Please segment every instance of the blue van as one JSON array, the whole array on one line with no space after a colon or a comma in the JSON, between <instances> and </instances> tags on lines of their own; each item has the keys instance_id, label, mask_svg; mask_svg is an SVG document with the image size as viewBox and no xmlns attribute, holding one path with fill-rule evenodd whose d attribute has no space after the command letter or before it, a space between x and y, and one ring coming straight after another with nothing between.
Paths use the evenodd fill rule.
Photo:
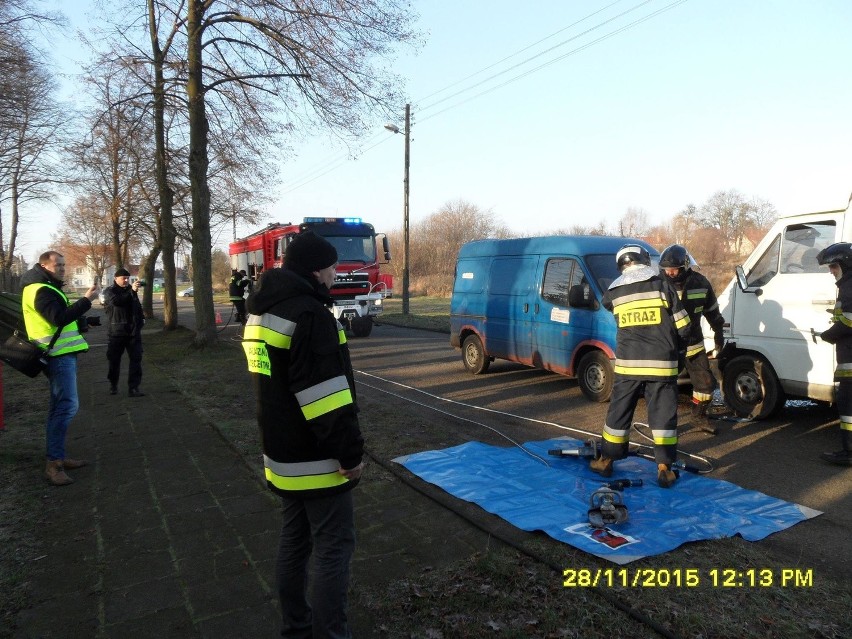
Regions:
<instances>
[{"instance_id":1,"label":"blue van","mask_svg":"<svg viewBox=\"0 0 852 639\"><path fill-rule=\"evenodd\" d=\"M647 243L633 238L598 236L552 236L542 237L474 241L461 246L458 257L450 311L451 345L461 349L463 365L473 374L485 373L493 359L503 359L577 378L581 390L589 399L599 402L608 401L612 390L616 327L614 316L600 305L602 295L619 274L614 256L624 244L635 243L647 248L656 264L660 254Z\"/></svg>"}]
</instances>

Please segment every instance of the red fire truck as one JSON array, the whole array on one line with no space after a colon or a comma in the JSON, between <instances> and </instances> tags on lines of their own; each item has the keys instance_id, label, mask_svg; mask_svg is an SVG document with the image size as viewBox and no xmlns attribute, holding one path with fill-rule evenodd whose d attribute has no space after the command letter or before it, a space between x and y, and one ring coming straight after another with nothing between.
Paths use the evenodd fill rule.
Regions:
<instances>
[{"instance_id":1,"label":"red fire truck","mask_svg":"<svg viewBox=\"0 0 852 639\"><path fill-rule=\"evenodd\" d=\"M302 223L273 223L258 231L229 245L231 268L244 271L255 281L263 270L281 267L287 246L299 233L310 230L323 237L336 247L339 259L336 278L330 292L334 302L332 309L334 316L357 337L367 337L372 329L374 318L383 312L383 300L391 294L392 279L390 275L380 273L380 266L391 260L387 236L376 233L373 226L355 217L340 218L306 217ZM381 254L377 243L381 237Z\"/></svg>"}]
</instances>

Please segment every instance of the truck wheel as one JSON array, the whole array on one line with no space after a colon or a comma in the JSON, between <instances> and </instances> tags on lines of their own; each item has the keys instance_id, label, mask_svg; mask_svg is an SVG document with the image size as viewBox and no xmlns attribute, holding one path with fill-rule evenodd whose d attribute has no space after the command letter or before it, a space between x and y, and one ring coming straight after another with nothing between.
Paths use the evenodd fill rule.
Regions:
<instances>
[{"instance_id":1,"label":"truck wheel","mask_svg":"<svg viewBox=\"0 0 852 639\"><path fill-rule=\"evenodd\" d=\"M476 334L472 334L465 338L462 347L462 358L465 368L471 373L475 375L486 372L490 364L490 359L486 354L480 338Z\"/></svg>"},{"instance_id":2,"label":"truck wheel","mask_svg":"<svg viewBox=\"0 0 852 639\"><path fill-rule=\"evenodd\" d=\"M577 369L577 378L580 389L587 398L596 402L604 402L609 401L614 382L614 373L611 361L602 351L595 350L585 354L581 359Z\"/></svg>"},{"instance_id":3,"label":"truck wheel","mask_svg":"<svg viewBox=\"0 0 852 639\"><path fill-rule=\"evenodd\" d=\"M775 373L771 366L762 359L747 355L741 355L728 362L724 369L722 380L722 388L725 401L739 417L757 420L765 419L774 415L784 406L785 396Z\"/></svg>"},{"instance_id":4,"label":"truck wheel","mask_svg":"<svg viewBox=\"0 0 852 639\"><path fill-rule=\"evenodd\" d=\"M352 330L355 337L366 337L370 335L373 325L372 317L368 316L364 317L356 318L352 320L351 325Z\"/></svg>"}]
</instances>

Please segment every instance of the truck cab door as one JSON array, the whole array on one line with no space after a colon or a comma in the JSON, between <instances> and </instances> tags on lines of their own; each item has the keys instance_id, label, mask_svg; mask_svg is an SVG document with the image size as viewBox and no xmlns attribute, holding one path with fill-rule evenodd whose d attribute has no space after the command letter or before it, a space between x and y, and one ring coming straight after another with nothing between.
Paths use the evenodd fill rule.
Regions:
<instances>
[{"instance_id":1,"label":"truck cab door","mask_svg":"<svg viewBox=\"0 0 852 639\"><path fill-rule=\"evenodd\" d=\"M833 386L834 352L833 346L813 337L828 328L836 296L836 287L827 267L817 265L816 258L818 252L835 241L838 232L836 222L831 219L804 223L792 223L779 229L769 243L763 242L764 248L756 259L747 261L745 289L733 287L733 312L730 316L731 334L739 349L751 349L763 354L775 370L782 385L796 389L797 394L809 396L807 388L814 385Z\"/></svg>"}]
</instances>

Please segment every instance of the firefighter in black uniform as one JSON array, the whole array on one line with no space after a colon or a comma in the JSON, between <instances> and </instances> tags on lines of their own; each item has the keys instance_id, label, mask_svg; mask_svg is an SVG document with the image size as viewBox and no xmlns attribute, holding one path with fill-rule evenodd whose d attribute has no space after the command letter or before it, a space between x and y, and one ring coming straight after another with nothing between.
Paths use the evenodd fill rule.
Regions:
<instances>
[{"instance_id":1,"label":"firefighter in black uniform","mask_svg":"<svg viewBox=\"0 0 852 639\"><path fill-rule=\"evenodd\" d=\"M612 476L614 460L622 459L628 455L629 437L634 411L640 397L644 394L648 407L648 417L654 439L655 459L658 465L658 484L664 488L670 487L678 477L671 468L677 457L677 380L680 358L688 337L690 320L674 289L651 265L649 252L641 246L629 244L619 250L615 258L621 274L611 285L602 300L603 306L614 313L618 327L616 345L615 381L604 427L601 455L590 463L591 470L605 477Z\"/></svg>"},{"instance_id":2,"label":"firefighter in black uniform","mask_svg":"<svg viewBox=\"0 0 852 639\"><path fill-rule=\"evenodd\" d=\"M723 331L724 319L720 312L716 296L711 284L705 276L693 270L691 258L686 249L682 245L673 244L662 251L659 264L661 271L676 290L683 306L690 317L690 332L687 343L685 365L693 387L692 403L694 425L706 432L716 435L716 428L708 422L707 411L716 387L716 380L711 371L707 353L704 346L704 336L700 321L703 314L714 333L714 340L717 353L721 351L724 345Z\"/></svg>"},{"instance_id":3,"label":"firefighter in black uniform","mask_svg":"<svg viewBox=\"0 0 852 639\"><path fill-rule=\"evenodd\" d=\"M841 451L821 453L820 458L827 462L842 465L852 465L852 244L845 242L831 244L817 255L817 262L821 265L828 265L831 273L835 277L838 294L833 316L833 325L820 335L823 340L835 345L837 365L833 379L838 383L836 401L839 413L841 440Z\"/></svg>"},{"instance_id":4,"label":"firefighter in black uniform","mask_svg":"<svg viewBox=\"0 0 852 639\"><path fill-rule=\"evenodd\" d=\"M236 314L236 321L243 325L246 323L246 310L245 293L246 289L250 289L251 280L248 278L245 270L232 270L232 276L229 283L229 299L233 304Z\"/></svg>"},{"instance_id":5,"label":"firefighter in black uniform","mask_svg":"<svg viewBox=\"0 0 852 639\"><path fill-rule=\"evenodd\" d=\"M283 620L282 637L350 637L346 613L351 558L356 543L352 489L357 485L363 468L363 439L358 421L354 378L344 329L328 309L333 303L328 291L336 276L337 251L327 240L309 231L298 235L287 248L283 267L266 270L248 300L249 318L244 332L243 345L257 394L257 417L261 431L266 481L271 489L281 497L283 516L277 564L277 580Z\"/></svg>"}]
</instances>

